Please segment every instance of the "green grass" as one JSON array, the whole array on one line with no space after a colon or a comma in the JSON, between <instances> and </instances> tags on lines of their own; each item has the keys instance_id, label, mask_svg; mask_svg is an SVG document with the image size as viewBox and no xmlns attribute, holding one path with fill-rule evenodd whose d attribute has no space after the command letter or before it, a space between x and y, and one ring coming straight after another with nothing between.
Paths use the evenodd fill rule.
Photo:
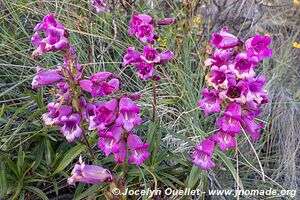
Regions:
<instances>
[{"instance_id":1,"label":"green grass","mask_svg":"<svg viewBox=\"0 0 300 200\"><path fill-rule=\"evenodd\" d=\"M190 4L173 1L153 1L153 5L144 1L137 1L132 6L136 11L129 7L115 2L115 8L111 5L110 12L95 14L86 1L73 0L53 1L13 1L3 0L0 4L0 186L0 199L53 199L57 196L61 199L103 199L103 192L108 186L104 184L90 186L80 183L76 188L68 186L66 180L79 155L88 158L88 151L78 142L69 144L61 136L57 128L48 128L43 125L41 116L46 110L45 105L52 100L46 88L35 91L30 88L31 80L35 73L34 67L38 65L52 70L61 62L59 54L46 54L34 61L30 55L34 48L30 43L34 27L46 14L55 13L57 18L70 30L71 40L78 55L79 62L85 67L86 76L99 71L114 71L122 77L125 91L142 93L141 104L144 124L139 126L136 131L151 143L151 156L142 167L129 166L125 184L131 188L162 188L166 187L179 188L220 189L243 187L245 189L299 189L300 180L299 157L300 132L299 51L292 46L294 40L299 42L299 7L291 2L275 1L269 6L251 1L228 1L224 7L220 2L217 7L212 1L202 1L206 7L202 7L192 0ZM272 39L273 58L264 62L258 71L269 79L265 87L269 92L270 102L263 107L264 111L261 120L267 122L258 142L249 142L242 132L239 137L238 149L224 153L217 151L213 157L217 167L207 172L192 166L189 155L195 145L217 128L213 125L217 116L205 117L197 106L197 102L201 97L201 91L205 84L204 77L207 72L203 64L209 53L208 43L212 32L217 32L223 25L235 30L242 39L258 33L262 34L269 33ZM127 47L132 45L142 47L138 40L127 34L130 15L136 12L151 14L154 18L169 17L176 17L177 23L159 30L161 37L166 39L166 48L174 51L175 57L168 65L159 68L162 79L157 86L158 97L157 116L158 125L154 126L150 121L152 112L152 83L148 81L140 81L129 68L121 69L120 64ZM97 150L98 164L109 168L113 166L112 158L105 159L104 155ZM96 133L91 133L90 140L96 151L97 141ZM194 19L201 14L198 24ZM208 199L209 197L202 196L197 199ZM233 197L221 197L229 200ZM216 196L211 198L220 199Z\"/></svg>"}]
</instances>

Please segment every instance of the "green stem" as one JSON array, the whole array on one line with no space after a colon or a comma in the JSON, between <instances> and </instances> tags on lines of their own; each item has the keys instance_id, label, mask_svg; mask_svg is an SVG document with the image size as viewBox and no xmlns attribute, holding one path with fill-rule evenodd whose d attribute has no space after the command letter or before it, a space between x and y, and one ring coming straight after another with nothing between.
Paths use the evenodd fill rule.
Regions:
<instances>
[{"instance_id":1,"label":"green stem","mask_svg":"<svg viewBox=\"0 0 300 200\"><path fill-rule=\"evenodd\" d=\"M153 80L152 94L153 96L153 103L152 118L152 122L155 123L156 108L157 104L156 99L156 86L154 78Z\"/></svg>"}]
</instances>

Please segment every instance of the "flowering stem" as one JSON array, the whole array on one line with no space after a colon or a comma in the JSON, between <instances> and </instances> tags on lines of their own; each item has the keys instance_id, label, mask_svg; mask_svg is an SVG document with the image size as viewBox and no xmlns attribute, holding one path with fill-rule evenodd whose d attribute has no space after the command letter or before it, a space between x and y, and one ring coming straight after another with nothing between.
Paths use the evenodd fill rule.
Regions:
<instances>
[{"instance_id":1,"label":"flowering stem","mask_svg":"<svg viewBox=\"0 0 300 200\"><path fill-rule=\"evenodd\" d=\"M83 138L84 142L88 148L88 150L93 160L94 159L95 161L96 158L94 154L90 144L84 132L83 134Z\"/></svg>"},{"instance_id":2,"label":"flowering stem","mask_svg":"<svg viewBox=\"0 0 300 200\"><path fill-rule=\"evenodd\" d=\"M156 108L156 86L154 78L153 81L152 93L153 97L153 103L152 118L152 122L154 123L155 122Z\"/></svg>"}]
</instances>

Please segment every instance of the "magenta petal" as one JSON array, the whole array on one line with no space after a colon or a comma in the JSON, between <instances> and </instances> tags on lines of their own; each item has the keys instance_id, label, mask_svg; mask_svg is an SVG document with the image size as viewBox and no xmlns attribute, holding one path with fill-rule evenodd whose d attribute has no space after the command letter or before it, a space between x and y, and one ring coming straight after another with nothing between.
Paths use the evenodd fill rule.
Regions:
<instances>
[{"instance_id":1,"label":"magenta petal","mask_svg":"<svg viewBox=\"0 0 300 200\"><path fill-rule=\"evenodd\" d=\"M92 87L93 83L89 80L80 80L79 83L80 87L85 91L90 92L92 91Z\"/></svg>"}]
</instances>

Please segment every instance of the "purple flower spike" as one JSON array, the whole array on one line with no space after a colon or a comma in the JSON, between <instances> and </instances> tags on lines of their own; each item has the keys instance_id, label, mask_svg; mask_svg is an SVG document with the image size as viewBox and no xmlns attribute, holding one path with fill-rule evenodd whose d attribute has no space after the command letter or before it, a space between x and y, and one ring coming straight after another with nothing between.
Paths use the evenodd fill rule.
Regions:
<instances>
[{"instance_id":1,"label":"purple flower spike","mask_svg":"<svg viewBox=\"0 0 300 200\"><path fill-rule=\"evenodd\" d=\"M103 168L99 166L93 165L86 165L83 161L82 163L82 159L80 156L79 161L80 164L76 164L74 168L71 173L72 176L68 178L68 184L71 185L75 185L76 182L82 182L92 184L98 184L104 182L111 182L113 178L113 177L109 170Z\"/></svg>"},{"instance_id":2,"label":"purple flower spike","mask_svg":"<svg viewBox=\"0 0 300 200\"><path fill-rule=\"evenodd\" d=\"M221 131L217 132L216 134L209 138L213 141L217 143L219 147L222 151L225 151L229 148L235 148L236 146L236 141L234 137L234 136L231 135L225 132Z\"/></svg>"},{"instance_id":3,"label":"purple flower spike","mask_svg":"<svg viewBox=\"0 0 300 200\"><path fill-rule=\"evenodd\" d=\"M269 36L266 36L262 37L259 35L257 35L253 37L248 39L245 43L246 49L247 47L248 52L247 52L249 56L257 56L260 61L264 59L266 57L272 57L272 49L269 49L267 46L270 44L271 40Z\"/></svg>"},{"instance_id":4,"label":"purple flower spike","mask_svg":"<svg viewBox=\"0 0 300 200\"><path fill-rule=\"evenodd\" d=\"M106 11L106 0L90 0L90 5L95 9L96 13L97 13L101 12Z\"/></svg>"},{"instance_id":5,"label":"purple flower spike","mask_svg":"<svg viewBox=\"0 0 300 200\"><path fill-rule=\"evenodd\" d=\"M128 48L127 49L127 53L123 58L122 67L124 67L128 65L137 63L141 62L141 58L140 58L142 54L141 52L135 51L134 47L130 47Z\"/></svg>"},{"instance_id":6,"label":"purple flower spike","mask_svg":"<svg viewBox=\"0 0 300 200\"><path fill-rule=\"evenodd\" d=\"M227 107L223 116L219 119L218 119L216 123L217 125L222 131L232 135L239 133L241 129L240 121L241 119L241 107L239 104L235 103L230 103Z\"/></svg>"},{"instance_id":7,"label":"purple flower spike","mask_svg":"<svg viewBox=\"0 0 300 200\"><path fill-rule=\"evenodd\" d=\"M144 47L143 54L141 57L141 61L142 60L149 64L155 63L159 63L160 62L160 58L158 53L156 49L153 48L149 45L147 45Z\"/></svg>"},{"instance_id":8,"label":"purple flower spike","mask_svg":"<svg viewBox=\"0 0 300 200\"><path fill-rule=\"evenodd\" d=\"M45 124L45 125L49 126L55 124L53 125L57 125L61 124L61 118L64 116L69 116L72 112L72 108L66 105L61 105L60 107L59 103L54 103L52 102L48 104L47 107L49 111L48 113L44 113L42 116L43 120Z\"/></svg>"},{"instance_id":9,"label":"purple flower spike","mask_svg":"<svg viewBox=\"0 0 300 200\"><path fill-rule=\"evenodd\" d=\"M225 49L232 48L239 45L241 42L237 37L229 33L227 28L222 28L219 34L212 34L212 39L210 43L211 45L215 45L218 49Z\"/></svg>"},{"instance_id":10,"label":"purple flower spike","mask_svg":"<svg viewBox=\"0 0 300 200\"><path fill-rule=\"evenodd\" d=\"M146 43L148 40L148 42L153 43L154 41L153 36L154 38L153 27L151 24L142 24L137 27L137 31L136 31L135 35L141 42Z\"/></svg>"},{"instance_id":11,"label":"purple flower spike","mask_svg":"<svg viewBox=\"0 0 300 200\"><path fill-rule=\"evenodd\" d=\"M99 136L102 137L99 141L98 144L98 148L102 150L105 154L107 156L109 156L112 151L112 150L114 147L119 141L121 137L122 133L122 128L123 127L114 125L108 129L107 132L99 131Z\"/></svg>"},{"instance_id":12,"label":"purple flower spike","mask_svg":"<svg viewBox=\"0 0 300 200\"><path fill-rule=\"evenodd\" d=\"M217 113L221 111L220 108L220 104L221 102L218 96L218 92L217 91L213 89L210 91L209 92L207 88L204 88L202 91L204 98L199 101L198 103L199 107L203 109L206 116L208 116L211 112L215 112Z\"/></svg>"},{"instance_id":13,"label":"purple flower spike","mask_svg":"<svg viewBox=\"0 0 300 200\"><path fill-rule=\"evenodd\" d=\"M164 18L157 21L158 26L159 25L170 25L174 23L175 21L175 19L173 18Z\"/></svg>"},{"instance_id":14,"label":"purple flower spike","mask_svg":"<svg viewBox=\"0 0 300 200\"><path fill-rule=\"evenodd\" d=\"M38 88L42 86L46 86L51 85L58 82L64 78L60 75L60 71L58 70L46 70L42 68L38 67L36 67L37 75L33 78L32 83L32 89L34 89Z\"/></svg>"},{"instance_id":15,"label":"purple flower spike","mask_svg":"<svg viewBox=\"0 0 300 200\"><path fill-rule=\"evenodd\" d=\"M254 120L255 116L251 113L250 112L246 112L246 113L242 115L242 117L241 124L244 130L249 134L250 134L253 140L256 141L259 139L259 130L263 127L263 123L262 122L258 123L257 124Z\"/></svg>"},{"instance_id":16,"label":"purple flower spike","mask_svg":"<svg viewBox=\"0 0 300 200\"><path fill-rule=\"evenodd\" d=\"M138 105L133 102L130 98L126 97L122 97L120 100L119 105L119 112L120 112L119 116L116 121L116 123L123 126L125 130L129 132L130 131L134 128L134 126L140 125L142 120L140 116L139 115L140 109Z\"/></svg>"},{"instance_id":17,"label":"purple flower spike","mask_svg":"<svg viewBox=\"0 0 300 200\"><path fill-rule=\"evenodd\" d=\"M130 24L131 29L128 30L128 34L132 35L136 34L138 26L142 24L151 24L153 21L152 17L148 15L144 14L133 14L131 19Z\"/></svg>"},{"instance_id":18,"label":"purple flower spike","mask_svg":"<svg viewBox=\"0 0 300 200\"><path fill-rule=\"evenodd\" d=\"M76 113L77 114L73 114L68 117L67 116L63 116L61 119L61 122L63 126L60 130L66 138L68 142L73 142L75 138L80 138L82 135L82 130L80 127L80 115Z\"/></svg>"},{"instance_id":19,"label":"purple flower spike","mask_svg":"<svg viewBox=\"0 0 300 200\"><path fill-rule=\"evenodd\" d=\"M212 154L214 149L214 142L208 139L206 139L202 141L199 146L195 147L195 150L193 154L191 155L192 161L196 166L200 167L205 170L208 170L214 167L215 165L211 159Z\"/></svg>"},{"instance_id":20,"label":"purple flower spike","mask_svg":"<svg viewBox=\"0 0 300 200\"><path fill-rule=\"evenodd\" d=\"M150 153L147 150L150 144L146 143L144 145L140 137L136 135L132 134L130 134L127 139L127 143L131 151L131 155L128 161L129 164L134 163L137 165L141 165L146 159L150 157Z\"/></svg>"},{"instance_id":21,"label":"purple flower spike","mask_svg":"<svg viewBox=\"0 0 300 200\"><path fill-rule=\"evenodd\" d=\"M105 103L99 102L97 103L97 107L94 112L95 112L95 115L90 118L89 130L94 130L98 128L100 130L104 130L106 127L108 125L112 123L113 123L116 118L117 111L118 105L118 101L115 99L111 99L111 100Z\"/></svg>"},{"instance_id":22,"label":"purple flower spike","mask_svg":"<svg viewBox=\"0 0 300 200\"><path fill-rule=\"evenodd\" d=\"M114 160L118 163L122 163L126 161L127 153L127 149L126 144L124 140L123 140L118 143L118 144L114 146L112 150L114 154Z\"/></svg>"}]
</instances>

